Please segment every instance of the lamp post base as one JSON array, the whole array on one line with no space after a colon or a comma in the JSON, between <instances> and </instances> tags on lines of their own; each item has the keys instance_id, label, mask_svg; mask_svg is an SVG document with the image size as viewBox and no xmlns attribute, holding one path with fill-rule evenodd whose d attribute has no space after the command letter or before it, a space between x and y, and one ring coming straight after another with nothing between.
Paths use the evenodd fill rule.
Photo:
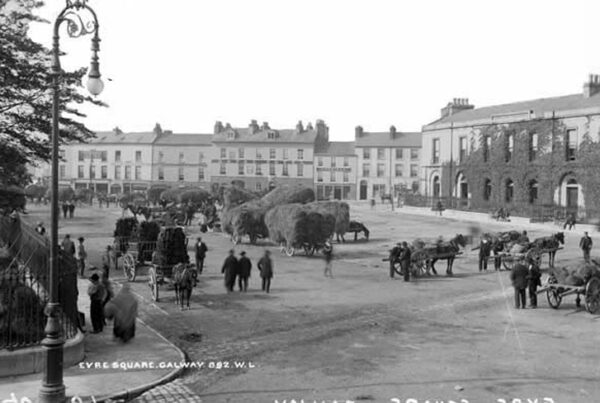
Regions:
<instances>
[{"instance_id":1,"label":"lamp post base","mask_svg":"<svg viewBox=\"0 0 600 403\"><path fill-rule=\"evenodd\" d=\"M42 386L39 391L38 400L39 403L65 403L67 400L65 393L66 389L64 385L60 385L56 386Z\"/></svg>"}]
</instances>

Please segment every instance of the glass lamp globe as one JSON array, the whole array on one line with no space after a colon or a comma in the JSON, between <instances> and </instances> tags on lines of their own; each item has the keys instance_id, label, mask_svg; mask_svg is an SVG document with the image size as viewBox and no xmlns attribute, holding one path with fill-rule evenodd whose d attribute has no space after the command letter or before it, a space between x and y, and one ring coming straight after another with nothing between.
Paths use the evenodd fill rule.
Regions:
<instances>
[{"instance_id":1,"label":"glass lamp globe","mask_svg":"<svg viewBox=\"0 0 600 403\"><path fill-rule=\"evenodd\" d=\"M89 93L95 96L99 95L103 90L104 86L104 84L100 77L89 77L86 84L87 89Z\"/></svg>"}]
</instances>

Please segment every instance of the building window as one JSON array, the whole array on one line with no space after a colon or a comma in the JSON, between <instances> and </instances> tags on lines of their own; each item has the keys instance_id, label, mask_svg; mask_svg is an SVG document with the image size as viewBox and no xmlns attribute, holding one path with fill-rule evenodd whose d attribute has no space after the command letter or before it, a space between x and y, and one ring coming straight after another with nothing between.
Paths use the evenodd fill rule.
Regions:
<instances>
[{"instance_id":1,"label":"building window","mask_svg":"<svg viewBox=\"0 0 600 403\"><path fill-rule=\"evenodd\" d=\"M369 163L365 163L364 165L363 163L362 176L365 177L369 177L370 175L370 165Z\"/></svg>"},{"instance_id":2,"label":"building window","mask_svg":"<svg viewBox=\"0 0 600 403\"><path fill-rule=\"evenodd\" d=\"M204 158L204 156L203 152L199 152L198 156L199 156L198 162L199 160L200 164L203 160Z\"/></svg>"},{"instance_id":3,"label":"building window","mask_svg":"<svg viewBox=\"0 0 600 403\"><path fill-rule=\"evenodd\" d=\"M284 162L283 165L282 176L288 176L288 163Z\"/></svg>"},{"instance_id":4,"label":"building window","mask_svg":"<svg viewBox=\"0 0 600 403\"><path fill-rule=\"evenodd\" d=\"M398 177L402 177L403 175L403 164L396 164L395 167L395 176Z\"/></svg>"},{"instance_id":5,"label":"building window","mask_svg":"<svg viewBox=\"0 0 600 403\"><path fill-rule=\"evenodd\" d=\"M419 172L419 165L417 164L411 164L410 167L410 177L417 177Z\"/></svg>"},{"instance_id":6,"label":"building window","mask_svg":"<svg viewBox=\"0 0 600 403\"><path fill-rule=\"evenodd\" d=\"M183 167L179 167L178 170L178 180L180 181L184 181L185 178L184 173L184 169Z\"/></svg>"},{"instance_id":7,"label":"building window","mask_svg":"<svg viewBox=\"0 0 600 403\"><path fill-rule=\"evenodd\" d=\"M230 150L229 153L229 159L231 160L235 160L236 158L236 154L235 150Z\"/></svg>"},{"instance_id":8,"label":"building window","mask_svg":"<svg viewBox=\"0 0 600 403\"><path fill-rule=\"evenodd\" d=\"M244 163L240 161L239 163L238 161L238 175L244 175Z\"/></svg>"},{"instance_id":9,"label":"building window","mask_svg":"<svg viewBox=\"0 0 600 403\"><path fill-rule=\"evenodd\" d=\"M164 154L162 151L158 153L158 162L161 163L164 161Z\"/></svg>"},{"instance_id":10,"label":"building window","mask_svg":"<svg viewBox=\"0 0 600 403\"><path fill-rule=\"evenodd\" d=\"M385 158L385 149L383 148L378 148L377 151L377 156L378 160L384 160Z\"/></svg>"},{"instance_id":11,"label":"building window","mask_svg":"<svg viewBox=\"0 0 600 403\"><path fill-rule=\"evenodd\" d=\"M331 167L335 167L337 166L336 157L333 157L332 155L331 160Z\"/></svg>"},{"instance_id":12,"label":"building window","mask_svg":"<svg viewBox=\"0 0 600 403\"><path fill-rule=\"evenodd\" d=\"M108 175L107 168L107 166L103 165L105 166L101 166L101 179L107 179Z\"/></svg>"},{"instance_id":13,"label":"building window","mask_svg":"<svg viewBox=\"0 0 600 403\"><path fill-rule=\"evenodd\" d=\"M164 180L164 169L163 167L159 167L158 170L158 180Z\"/></svg>"},{"instance_id":14,"label":"building window","mask_svg":"<svg viewBox=\"0 0 600 403\"><path fill-rule=\"evenodd\" d=\"M78 167L78 178L84 178L84 166L80 165Z\"/></svg>"},{"instance_id":15,"label":"building window","mask_svg":"<svg viewBox=\"0 0 600 403\"><path fill-rule=\"evenodd\" d=\"M336 171L332 170L330 170L330 182L336 182Z\"/></svg>"},{"instance_id":16,"label":"building window","mask_svg":"<svg viewBox=\"0 0 600 403\"><path fill-rule=\"evenodd\" d=\"M254 165L248 165L250 164L246 165L246 174L251 175L255 174L254 173Z\"/></svg>"},{"instance_id":17,"label":"building window","mask_svg":"<svg viewBox=\"0 0 600 403\"><path fill-rule=\"evenodd\" d=\"M90 165L90 179L95 179L96 177L96 169L95 165Z\"/></svg>"},{"instance_id":18,"label":"building window","mask_svg":"<svg viewBox=\"0 0 600 403\"><path fill-rule=\"evenodd\" d=\"M239 148L238 151L238 155L239 159L244 159L245 157L245 152L244 148Z\"/></svg>"},{"instance_id":19,"label":"building window","mask_svg":"<svg viewBox=\"0 0 600 403\"><path fill-rule=\"evenodd\" d=\"M286 160L288 159L288 150L289 149L285 148L283 150L283 159Z\"/></svg>"},{"instance_id":20,"label":"building window","mask_svg":"<svg viewBox=\"0 0 600 403\"><path fill-rule=\"evenodd\" d=\"M126 166L125 169L125 178L126 180L130 180L131 178L131 166Z\"/></svg>"},{"instance_id":21,"label":"building window","mask_svg":"<svg viewBox=\"0 0 600 403\"><path fill-rule=\"evenodd\" d=\"M490 179L485 179L483 193L483 198L485 201L489 201L491 197L492 189L492 183Z\"/></svg>"},{"instance_id":22,"label":"building window","mask_svg":"<svg viewBox=\"0 0 600 403\"><path fill-rule=\"evenodd\" d=\"M262 155L262 151L261 150L257 148L256 151L256 159L261 160L263 159Z\"/></svg>"},{"instance_id":23,"label":"building window","mask_svg":"<svg viewBox=\"0 0 600 403\"><path fill-rule=\"evenodd\" d=\"M226 159L226 148L220 148L220 158L222 159Z\"/></svg>"},{"instance_id":24,"label":"building window","mask_svg":"<svg viewBox=\"0 0 600 403\"><path fill-rule=\"evenodd\" d=\"M272 160L276 159L276 150L273 148L272 147L269 151L269 158Z\"/></svg>"},{"instance_id":25,"label":"building window","mask_svg":"<svg viewBox=\"0 0 600 403\"><path fill-rule=\"evenodd\" d=\"M510 203L513 201L514 193L514 184L512 180L511 179L507 179L505 183L505 199L506 203Z\"/></svg>"},{"instance_id":26,"label":"building window","mask_svg":"<svg viewBox=\"0 0 600 403\"><path fill-rule=\"evenodd\" d=\"M419 149L416 149L414 148L410 150L410 154L411 160L415 160L419 159Z\"/></svg>"},{"instance_id":27,"label":"building window","mask_svg":"<svg viewBox=\"0 0 600 403\"><path fill-rule=\"evenodd\" d=\"M536 133L531 133L529 139L529 159L530 161L534 161L537 157L538 151L538 134Z\"/></svg>"},{"instance_id":28,"label":"building window","mask_svg":"<svg viewBox=\"0 0 600 403\"><path fill-rule=\"evenodd\" d=\"M534 205L537 201L538 197L538 182L535 180L531 180L529 183L529 203Z\"/></svg>"},{"instance_id":29,"label":"building window","mask_svg":"<svg viewBox=\"0 0 600 403\"><path fill-rule=\"evenodd\" d=\"M114 179L116 180L120 180L121 178L121 166L115 166L115 172Z\"/></svg>"},{"instance_id":30,"label":"building window","mask_svg":"<svg viewBox=\"0 0 600 403\"><path fill-rule=\"evenodd\" d=\"M343 182L349 182L349 173L346 171L344 171L343 174Z\"/></svg>"},{"instance_id":31,"label":"building window","mask_svg":"<svg viewBox=\"0 0 600 403\"><path fill-rule=\"evenodd\" d=\"M269 165L269 174L270 176L274 176L276 175L276 171L275 164L274 162L270 162Z\"/></svg>"},{"instance_id":32,"label":"building window","mask_svg":"<svg viewBox=\"0 0 600 403\"><path fill-rule=\"evenodd\" d=\"M255 167L256 175L258 176L262 176L262 164L258 163L257 163Z\"/></svg>"},{"instance_id":33,"label":"building window","mask_svg":"<svg viewBox=\"0 0 600 403\"><path fill-rule=\"evenodd\" d=\"M368 159L366 160L370 159L370 149L368 148L364 148L363 151L363 159Z\"/></svg>"},{"instance_id":34,"label":"building window","mask_svg":"<svg viewBox=\"0 0 600 403\"><path fill-rule=\"evenodd\" d=\"M107 160L107 151L101 151L100 154L101 162L106 162Z\"/></svg>"},{"instance_id":35,"label":"building window","mask_svg":"<svg viewBox=\"0 0 600 403\"><path fill-rule=\"evenodd\" d=\"M302 149L298 149L297 152L297 159L299 160L303 160L304 154L304 150Z\"/></svg>"},{"instance_id":36,"label":"building window","mask_svg":"<svg viewBox=\"0 0 600 403\"><path fill-rule=\"evenodd\" d=\"M78 151L78 161L84 161L84 152L82 151Z\"/></svg>"},{"instance_id":37,"label":"building window","mask_svg":"<svg viewBox=\"0 0 600 403\"><path fill-rule=\"evenodd\" d=\"M322 157L318 157L317 160L317 165L320 167L324 166L323 165L323 159Z\"/></svg>"},{"instance_id":38,"label":"building window","mask_svg":"<svg viewBox=\"0 0 600 403\"><path fill-rule=\"evenodd\" d=\"M459 163L463 163L466 161L467 153L467 137L463 137L465 136L459 138Z\"/></svg>"},{"instance_id":39,"label":"building window","mask_svg":"<svg viewBox=\"0 0 600 403\"><path fill-rule=\"evenodd\" d=\"M319 171L321 170L317 171L317 182L323 182L323 171Z\"/></svg>"},{"instance_id":40,"label":"building window","mask_svg":"<svg viewBox=\"0 0 600 403\"><path fill-rule=\"evenodd\" d=\"M60 179L64 179L66 171L66 169L65 165L60 165L59 168L59 177Z\"/></svg>"},{"instance_id":41,"label":"building window","mask_svg":"<svg viewBox=\"0 0 600 403\"><path fill-rule=\"evenodd\" d=\"M576 129L568 129L566 133L566 161L572 161L576 159L576 154L578 146L578 138Z\"/></svg>"},{"instance_id":42,"label":"building window","mask_svg":"<svg viewBox=\"0 0 600 403\"><path fill-rule=\"evenodd\" d=\"M183 152L180 152L179 155L179 163L181 164L185 163L185 156Z\"/></svg>"},{"instance_id":43,"label":"building window","mask_svg":"<svg viewBox=\"0 0 600 403\"><path fill-rule=\"evenodd\" d=\"M435 164L439 164L440 160L440 140L441 139L437 138L432 140L432 163Z\"/></svg>"},{"instance_id":44,"label":"building window","mask_svg":"<svg viewBox=\"0 0 600 403\"><path fill-rule=\"evenodd\" d=\"M488 162L489 160L490 153L491 147L491 136L487 135L489 136L485 136L483 142L483 156L484 162Z\"/></svg>"},{"instance_id":45,"label":"building window","mask_svg":"<svg viewBox=\"0 0 600 403\"><path fill-rule=\"evenodd\" d=\"M344 157L343 160L343 165L344 167L348 167L349 165L349 159L348 157Z\"/></svg>"},{"instance_id":46,"label":"building window","mask_svg":"<svg viewBox=\"0 0 600 403\"><path fill-rule=\"evenodd\" d=\"M512 158L514 151L514 134L510 133L512 134L508 134L507 138L506 149L505 162L510 162Z\"/></svg>"},{"instance_id":47,"label":"building window","mask_svg":"<svg viewBox=\"0 0 600 403\"><path fill-rule=\"evenodd\" d=\"M385 169L385 164L379 163L381 164L377 164L377 177L384 177Z\"/></svg>"},{"instance_id":48,"label":"building window","mask_svg":"<svg viewBox=\"0 0 600 403\"><path fill-rule=\"evenodd\" d=\"M115 162L121 162L121 151L115 151Z\"/></svg>"},{"instance_id":49,"label":"building window","mask_svg":"<svg viewBox=\"0 0 600 403\"><path fill-rule=\"evenodd\" d=\"M395 151L395 158L398 159L402 159L403 157L403 149L401 148L396 148Z\"/></svg>"},{"instance_id":50,"label":"building window","mask_svg":"<svg viewBox=\"0 0 600 403\"><path fill-rule=\"evenodd\" d=\"M262 184L259 182L258 181L255 185L256 192L257 191L262 191Z\"/></svg>"},{"instance_id":51,"label":"building window","mask_svg":"<svg viewBox=\"0 0 600 403\"><path fill-rule=\"evenodd\" d=\"M303 165L301 164L297 164L297 176L299 177L303 177Z\"/></svg>"},{"instance_id":52,"label":"building window","mask_svg":"<svg viewBox=\"0 0 600 403\"><path fill-rule=\"evenodd\" d=\"M136 166L135 169L135 180L141 180L141 166Z\"/></svg>"},{"instance_id":53,"label":"building window","mask_svg":"<svg viewBox=\"0 0 600 403\"><path fill-rule=\"evenodd\" d=\"M141 162L142 160L142 152L140 151L136 151L135 154L135 161L137 162Z\"/></svg>"},{"instance_id":54,"label":"building window","mask_svg":"<svg viewBox=\"0 0 600 403\"><path fill-rule=\"evenodd\" d=\"M220 169L219 171L220 175L226 175L226 163L221 163L220 165Z\"/></svg>"}]
</instances>

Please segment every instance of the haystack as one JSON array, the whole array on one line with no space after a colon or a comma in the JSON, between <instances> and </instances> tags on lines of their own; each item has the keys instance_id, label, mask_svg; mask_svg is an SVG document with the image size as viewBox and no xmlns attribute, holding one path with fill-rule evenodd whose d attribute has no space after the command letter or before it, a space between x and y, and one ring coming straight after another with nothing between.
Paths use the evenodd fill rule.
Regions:
<instances>
[{"instance_id":1,"label":"haystack","mask_svg":"<svg viewBox=\"0 0 600 403\"><path fill-rule=\"evenodd\" d=\"M208 201L211 197L211 193L206 190L201 188L194 188L192 189L187 189L183 191L178 195L177 200L178 203L186 203L191 202L198 205Z\"/></svg>"},{"instance_id":2,"label":"haystack","mask_svg":"<svg viewBox=\"0 0 600 403\"><path fill-rule=\"evenodd\" d=\"M230 186L223 189L223 205L224 209L230 209L249 201L257 199L256 194L243 188L235 186Z\"/></svg>"},{"instance_id":3,"label":"haystack","mask_svg":"<svg viewBox=\"0 0 600 403\"><path fill-rule=\"evenodd\" d=\"M572 268L551 268L550 273L554 275L559 284L578 286L582 286L588 282L590 278L595 277L600 279L600 268L598 265L591 263L584 263Z\"/></svg>"},{"instance_id":4,"label":"haystack","mask_svg":"<svg viewBox=\"0 0 600 403\"><path fill-rule=\"evenodd\" d=\"M265 223L268 230L270 239L277 243L284 243L288 246L299 247L306 243L312 245L322 244L329 239L333 235L335 227L335 218L332 214L325 212L319 212L315 211L307 205L303 205L298 203L275 206L266 213L265 218Z\"/></svg>"},{"instance_id":5,"label":"haystack","mask_svg":"<svg viewBox=\"0 0 600 403\"><path fill-rule=\"evenodd\" d=\"M296 186L284 185L275 188L260 199L260 202L265 205L272 207L278 205L294 203L307 203L315 200L315 195L313 189L299 185Z\"/></svg>"},{"instance_id":6,"label":"haystack","mask_svg":"<svg viewBox=\"0 0 600 403\"><path fill-rule=\"evenodd\" d=\"M333 215L335 218L335 228L334 233L338 235L344 235L349 229L350 218L349 211L349 206L347 203L338 201L328 201L326 202L316 202L306 204L313 210L320 213L325 213Z\"/></svg>"}]
</instances>

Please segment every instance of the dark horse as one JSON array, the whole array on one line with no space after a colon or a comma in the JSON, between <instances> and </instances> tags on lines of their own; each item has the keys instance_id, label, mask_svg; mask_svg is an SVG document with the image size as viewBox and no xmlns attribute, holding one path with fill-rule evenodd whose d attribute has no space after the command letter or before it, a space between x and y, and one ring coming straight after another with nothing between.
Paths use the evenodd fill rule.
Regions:
<instances>
[{"instance_id":1,"label":"dark horse","mask_svg":"<svg viewBox=\"0 0 600 403\"><path fill-rule=\"evenodd\" d=\"M550 267L554 267L555 257L558 248L565 243L565 237L563 232L558 232L551 236L538 238L532 242L532 247L543 250L549 250L549 263Z\"/></svg>"},{"instance_id":2,"label":"dark horse","mask_svg":"<svg viewBox=\"0 0 600 403\"><path fill-rule=\"evenodd\" d=\"M440 239L435 245L422 245L422 247L418 246L416 251L413 254L413 260L418 259L425 259L427 270L429 273L429 268L437 275L434 265L439 260L447 260L447 268L446 273L449 277L453 275L452 269L454 260L461 248L466 246L466 239L462 234L458 234L449 241L443 241Z\"/></svg>"},{"instance_id":3,"label":"dark horse","mask_svg":"<svg viewBox=\"0 0 600 403\"><path fill-rule=\"evenodd\" d=\"M190 309L190 300L193 288L196 286L197 280L197 272L191 265L180 263L173 267L173 281L175 288L176 300L176 304L179 304L182 310L184 309L184 297L186 300L187 308Z\"/></svg>"},{"instance_id":4,"label":"dark horse","mask_svg":"<svg viewBox=\"0 0 600 403\"><path fill-rule=\"evenodd\" d=\"M369 236L369 230L361 222L355 221L350 221L349 223L349 227L347 233L354 233L354 241L357 241L357 236L359 232L363 232L364 236L368 242ZM337 234L337 239L339 243L339 237L341 236L343 242L345 242L344 237L343 235Z\"/></svg>"}]
</instances>

